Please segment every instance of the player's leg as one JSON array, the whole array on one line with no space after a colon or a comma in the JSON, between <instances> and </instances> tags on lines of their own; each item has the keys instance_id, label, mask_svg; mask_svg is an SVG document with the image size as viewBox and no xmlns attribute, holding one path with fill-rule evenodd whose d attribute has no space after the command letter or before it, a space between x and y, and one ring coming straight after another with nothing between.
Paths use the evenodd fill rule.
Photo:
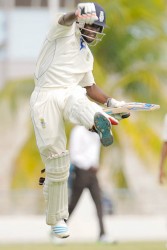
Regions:
<instances>
[{"instance_id":1,"label":"player's leg","mask_svg":"<svg viewBox=\"0 0 167 250\"><path fill-rule=\"evenodd\" d=\"M111 129L111 126L114 125L118 124L118 121L104 112L101 107L94 102L91 101L87 98L85 89L78 86L70 93L68 93L68 96L66 106L64 111L65 117L65 118L69 120L73 123L82 125L91 130L93 129L99 134L101 141L101 143L105 146L112 144L113 140Z\"/></svg>"},{"instance_id":2,"label":"player's leg","mask_svg":"<svg viewBox=\"0 0 167 250\"><path fill-rule=\"evenodd\" d=\"M52 226L53 231L57 237L65 238L69 236L68 228L63 219L68 219L68 196L67 181L69 173L69 166L70 164L68 151L65 150L66 146L66 140L64 128L63 118L60 111L55 99L53 95L55 93L47 93L46 91L43 93L38 93L38 100L32 107L32 118L34 126L36 137L38 147L45 166L46 173L46 177L43 190L46 203L46 223Z\"/></svg>"},{"instance_id":3,"label":"player's leg","mask_svg":"<svg viewBox=\"0 0 167 250\"><path fill-rule=\"evenodd\" d=\"M71 196L69 204L69 217L70 217L78 202L83 191L86 186L86 179L87 179L84 173L85 171L82 170L76 167L75 168L75 177L73 179L71 194Z\"/></svg>"},{"instance_id":4,"label":"player's leg","mask_svg":"<svg viewBox=\"0 0 167 250\"><path fill-rule=\"evenodd\" d=\"M93 200L95 204L98 218L100 231L99 234L99 238L103 235L105 234L103 219L102 201L101 197L101 193L98 181L95 173L91 173L91 175L90 182L88 187Z\"/></svg>"},{"instance_id":5,"label":"player's leg","mask_svg":"<svg viewBox=\"0 0 167 250\"><path fill-rule=\"evenodd\" d=\"M46 222L48 225L52 225L52 230L56 237L65 238L69 236L69 233L68 228L64 220L68 220L68 197L67 180L69 173L69 155L68 151L67 151L60 154L55 154L50 157L45 161L46 167L46 179L44 185L44 189L43 189L47 207L46 210Z\"/></svg>"}]
</instances>

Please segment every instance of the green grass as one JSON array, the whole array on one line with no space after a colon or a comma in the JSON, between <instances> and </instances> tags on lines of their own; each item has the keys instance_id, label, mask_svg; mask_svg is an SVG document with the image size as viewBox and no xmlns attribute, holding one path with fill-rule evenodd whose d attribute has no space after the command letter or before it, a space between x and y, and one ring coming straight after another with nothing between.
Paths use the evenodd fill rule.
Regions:
<instances>
[{"instance_id":1,"label":"green grass","mask_svg":"<svg viewBox=\"0 0 167 250\"><path fill-rule=\"evenodd\" d=\"M109 249L114 250L166 250L165 244L167 244L164 242L132 242L128 243L121 243L113 245L109 244L102 244L98 243L90 244L65 244L61 245L45 244L13 244L9 245L5 244L4 245L0 245L0 250L55 250L53 249L60 250L111 250Z\"/></svg>"}]
</instances>

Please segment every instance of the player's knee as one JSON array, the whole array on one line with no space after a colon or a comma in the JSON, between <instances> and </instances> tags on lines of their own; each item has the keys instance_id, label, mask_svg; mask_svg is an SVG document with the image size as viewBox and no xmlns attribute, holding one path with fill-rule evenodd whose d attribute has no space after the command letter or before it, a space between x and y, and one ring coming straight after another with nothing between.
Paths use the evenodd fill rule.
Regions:
<instances>
[{"instance_id":1,"label":"player's knee","mask_svg":"<svg viewBox=\"0 0 167 250\"><path fill-rule=\"evenodd\" d=\"M54 153L50 156L47 159L45 163L46 163L46 176L48 181L55 182L61 182L67 180L69 175L69 167L70 165L69 152L67 151L60 154L54 154Z\"/></svg>"}]
</instances>

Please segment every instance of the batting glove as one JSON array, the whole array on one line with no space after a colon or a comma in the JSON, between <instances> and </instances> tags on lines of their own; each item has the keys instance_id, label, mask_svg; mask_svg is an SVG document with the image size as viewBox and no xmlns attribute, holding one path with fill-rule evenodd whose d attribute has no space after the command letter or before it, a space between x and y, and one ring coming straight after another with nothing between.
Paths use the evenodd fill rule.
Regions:
<instances>
[{"instance_id":1,"label":"batting glove","mask_svg":"<svg viewBox=\"0 0 167 250\"><path fill-rule=\"evenodd\" d=\"M113 98L109 98L107 101L107 107L116 108L121 107L126 103L123 101L117 101L117 100ZM113 114L112 116L118 120L121 120L129 117L130 115L130 113L122 113L118 114Z\"/></svg>"},{"instance_id":2,"label":"batting glove","mask_svg":"<svg viewBox=\"0 0 167 250\"><path fill-rule=\"evenodd\" d=\"M117 100L113 98L109 98L107 101L107 107L116 108L121 107L126 103L123 101L117 101Z\"/></svg>"},{"instance_id":3,"label":"batting glove","mask_svg":"<svg viewBox=\"0 0 167 250\"><path fill-rule=\"evenodd\" d=\"M94 3L79 3L77 7L77 9L75 13L76 17L77 17L77 21L80 23L93 24L97 19L98 21L98 18L96 14L96 11Z\"/></svg>"}]
</instances>

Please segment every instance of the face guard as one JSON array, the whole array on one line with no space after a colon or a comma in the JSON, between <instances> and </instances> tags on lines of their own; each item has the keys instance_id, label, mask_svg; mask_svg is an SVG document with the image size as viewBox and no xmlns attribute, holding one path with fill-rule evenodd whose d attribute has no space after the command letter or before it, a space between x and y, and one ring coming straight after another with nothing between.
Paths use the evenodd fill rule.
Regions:
<instances>
[{"instance_id":1,"label":"face guard","mask_svg":"<svg viewBox=\"0 0 167 250\"><path fill-rule=\"evenodd\" d=\"M105 34L105 33L101 32L103 31L103 27L95 24L91 25L84 24L78 23L78 26L80 30L81 34L81 35L83 39L87 44L91 46L95 46L96 44L102 40Z\"/></svg>"}]
</instances>

